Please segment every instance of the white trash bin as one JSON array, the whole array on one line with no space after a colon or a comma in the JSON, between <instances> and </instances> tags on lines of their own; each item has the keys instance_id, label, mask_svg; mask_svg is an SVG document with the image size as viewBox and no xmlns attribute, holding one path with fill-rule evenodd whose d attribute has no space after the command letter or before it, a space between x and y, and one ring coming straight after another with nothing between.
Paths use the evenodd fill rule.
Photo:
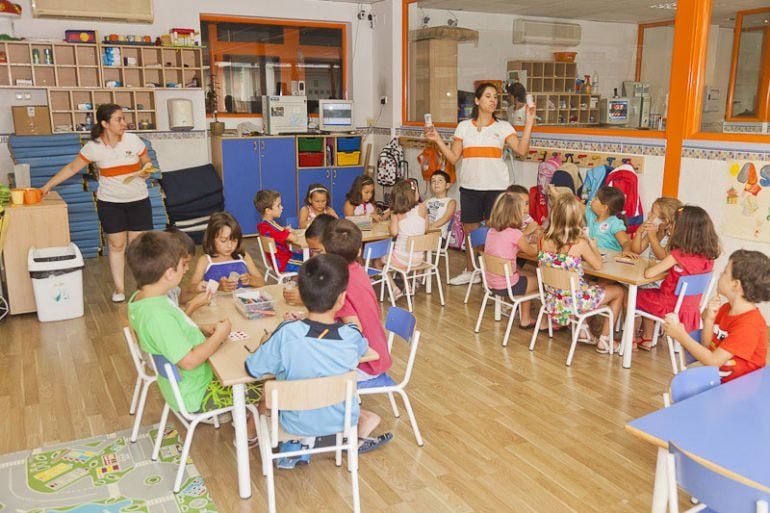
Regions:
<instances>
[{"instance_id":1,"label":"white trash bin","mask_svg":"<svg viewBox=\"0 0 770 513\"><path fill-rule=\"evenodd\" d=\"M68 246L44 248L30 247L28 254L28 268L33 286L38 318L41 322L55 321L76 318L84 315L82 272L84 265L83 257L78 247L71 242Z\"/></svg>"}]
</instances>

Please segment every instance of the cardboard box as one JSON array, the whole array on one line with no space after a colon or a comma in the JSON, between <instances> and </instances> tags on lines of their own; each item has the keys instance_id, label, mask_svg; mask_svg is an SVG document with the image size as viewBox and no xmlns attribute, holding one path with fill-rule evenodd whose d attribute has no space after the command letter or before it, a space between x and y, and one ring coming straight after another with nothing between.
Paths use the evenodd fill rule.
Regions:
<instances>
[{"instance_id":1,"label":"cardboard box","mask_svg":"<svg viewBox=\"0 0 770 513\"><path fill-rule=\"evenodd\" d=\"M52 130L49 109L47 106L13 106L12 110L14 126L14 131L16 135L48 135L52 134Z\"/></svg>"}]
</instances>

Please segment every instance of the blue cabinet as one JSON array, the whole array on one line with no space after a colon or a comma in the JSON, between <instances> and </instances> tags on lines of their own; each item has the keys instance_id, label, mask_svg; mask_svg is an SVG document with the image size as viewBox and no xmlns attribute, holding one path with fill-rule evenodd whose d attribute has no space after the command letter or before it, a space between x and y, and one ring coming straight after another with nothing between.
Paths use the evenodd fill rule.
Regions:
<instances>
[{"instance_id":1,"label":"blue cabinet","mask_svg":"<svg viewBox=\"0 0 770 513\"><path fill-rule=\"evenodd\" d=\"M261 221L253 203L254 197L260 189L272 189L281 192L284 214L278 222L285 223L286 217L296 216L297 206L297 177L295 161L295 139L291 137L269 137L232 139L216 137L212 141L212 152L214 164L223 180L225 203L225 210L231 213L239 223L244 235L253 235L257 233L256 224Z\"/></svg>"},{"instance_id":2,"label":"blue cabinet","mask_svg":"<svg viewBox=\"0 0 770 513\"><path fill-rule=\"evenodd\" d=\"M349 167L313 168L301 168L298 172L298 188L299 192L298 201L300 209L304 204L304 200L310 185L317 183L324 185L330 192L332 200L332 208L337 212L340 217L344 216L343 210L347 192L349 191L355 178L363 173L363 167Z\"/></svg>"}]
</instances>

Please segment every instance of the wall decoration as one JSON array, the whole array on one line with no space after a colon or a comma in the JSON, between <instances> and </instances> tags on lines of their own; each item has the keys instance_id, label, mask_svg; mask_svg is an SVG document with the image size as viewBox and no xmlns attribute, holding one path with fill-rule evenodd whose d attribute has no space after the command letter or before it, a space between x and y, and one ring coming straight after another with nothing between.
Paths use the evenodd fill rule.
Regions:
<instances>
[{"instance_id":1,"label":"wall decoration","mask_svg":"<svg viewBox=\"0 0 770 513\"><path fill-rule=\"evenodd\" d=\"M731 237L762 242L770 243L770 163L765 162L737 161L731 164L725 180L724 222L722 229L723 234Z\"/></svg>"}]
</instances>

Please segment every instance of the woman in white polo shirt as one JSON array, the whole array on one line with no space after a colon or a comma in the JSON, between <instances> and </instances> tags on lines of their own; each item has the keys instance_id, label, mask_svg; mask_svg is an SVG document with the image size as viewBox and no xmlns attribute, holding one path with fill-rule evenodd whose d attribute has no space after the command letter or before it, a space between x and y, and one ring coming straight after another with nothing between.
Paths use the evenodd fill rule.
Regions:
<instances>
[{"instance_id":1,"label":"woman in white polo shirt","mask_svg":"<svg viewBox=\"0 0 770 513\"><path fill-rule=\"evenodd\" d=\"M427 127L426 137L435 142L448 161L455 165L462 157L463 161L459 174L461 218L465 234L479 227L481 222L489 217L493 205L497 196L509 186L509 169L501 157L506 146L519 155L524 156L528 150L532 128L535 120L535 107L526 107L525 127L521 139L509 122L497 119L494 114L498 103L498 94L495 85L487 82L479 85L475 92L475 105L470 119L461 121L456 128L451 148L446 145L434 127ZM471 279L472 264L470 251L466 251L466 269L459 275L451 279L449 283L455 285L467 284Z\"/></svg>"},{"instance_id":2,"label":"woman in white polo shirt","mask_svg":"<svg viewBox=\"0 0 770 513\"><path fill-rule=\"evenodd\" d=\"M102 228L107 237L110 267L115 289L111 298L113 302L125 301L124 274L126 245L143 232L152 229L152 214L148 191L145 181L152 166L146 147L138 136L125 132L127 126L121 106L113 104L103 104L96 111L96 123L91 131L91 140L83 146L78 156L53 176L42 188L44 194L76 174L85 166L93 162L99 170L99 185L97 193L97 210Z\"/></svg>"}]
</instances>

